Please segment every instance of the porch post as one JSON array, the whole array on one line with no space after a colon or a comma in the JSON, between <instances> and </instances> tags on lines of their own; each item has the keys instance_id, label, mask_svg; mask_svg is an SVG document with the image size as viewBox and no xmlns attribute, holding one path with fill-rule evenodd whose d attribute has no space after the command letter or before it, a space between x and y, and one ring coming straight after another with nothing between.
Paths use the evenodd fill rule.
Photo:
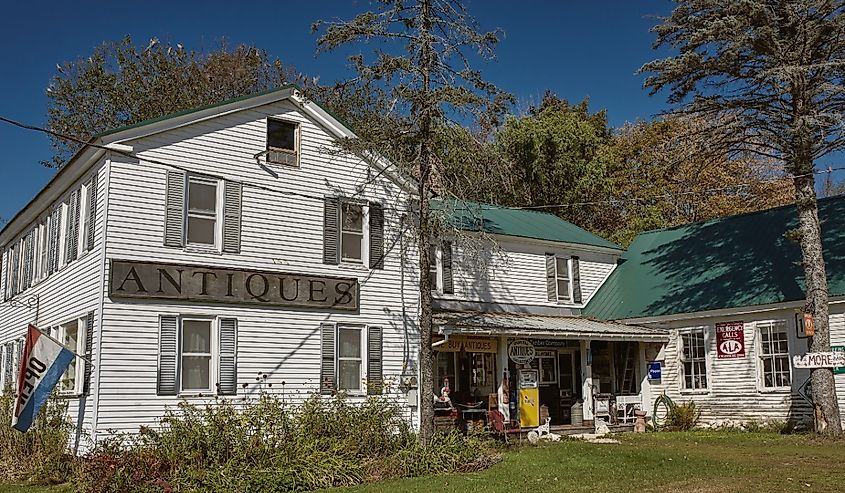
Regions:
<instances>
[{"instance_id":1,"label":"porch post","mask_svg":"<svg viewBox=\"0 0 845 493\"><path fill-rule=\"evenodd\" d=\"M584 420L594 420L592 399L593 391L592 389L593 385L591 365L587 364L590 342L589 340L579 340L580 348L581 374L583 379L582 384L583 408L583 416Z\"/></svg>"},{"instance_id":2,"label":"porch post","mask_svg":"<svg viewBox=\"0 0 845 493\"><path fill-rule=\"evenodd\" d=\"M648 411L652 406L650 382L648 378L648 361L646 355L646 344L642 342L637 342L638 348L638 359L637 366L639 369L639 373L641 380L640 389L640 395L642 403L642 410Z\"/></svg>"}]
</instances>

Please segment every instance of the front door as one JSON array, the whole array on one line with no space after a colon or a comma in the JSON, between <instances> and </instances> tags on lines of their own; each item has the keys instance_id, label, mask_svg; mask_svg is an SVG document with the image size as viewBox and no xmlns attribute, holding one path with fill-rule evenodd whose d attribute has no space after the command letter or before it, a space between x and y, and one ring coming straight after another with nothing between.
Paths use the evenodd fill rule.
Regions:
<instances>
[{"instance_id":1,"label":"front door","mask_svg":"<svg viewBox=\"0 0 845 493\"><path fill-rule=\"evenodd\" d=\"M575 355L574 350L561 350L558 355L559 379L558 377L560 409L560 420L561 424L571 424L571 407L575 402L577 397L576 384L575 361Z\"/></svg>"}]
</instances>

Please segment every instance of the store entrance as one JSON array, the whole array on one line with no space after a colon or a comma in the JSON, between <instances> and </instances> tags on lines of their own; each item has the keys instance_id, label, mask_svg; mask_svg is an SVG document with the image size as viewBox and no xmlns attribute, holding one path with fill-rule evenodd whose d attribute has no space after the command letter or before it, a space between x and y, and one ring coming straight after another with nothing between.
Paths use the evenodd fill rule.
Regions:
<instances>
[{"instance_id":1,"label":"store entrance","mask_svg":"<svg viewBox=\"0 0 845 493\"><path fill-rule=\"evenodd\" d=\"M544 423L546 417L550 418L550 425L571 425L571 408L581 396L580 352L575 342L563 341L537 341L539 346L536 350L534 360L527 366L538 371L540 410L540 424ZM509 369L513 372L519 370L518 366Z\"/></svg>"}]
</instances>

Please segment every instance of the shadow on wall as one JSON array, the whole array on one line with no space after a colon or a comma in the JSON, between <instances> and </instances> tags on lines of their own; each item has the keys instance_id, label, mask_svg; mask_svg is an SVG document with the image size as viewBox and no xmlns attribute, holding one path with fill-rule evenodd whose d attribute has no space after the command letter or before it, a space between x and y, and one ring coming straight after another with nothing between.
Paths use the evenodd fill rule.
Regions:
<instances>
[{"instance_id":1,"label":"shadow on wall","mask_svg":"<svg viewBox=\"0 0 845 493\"><path fill-rule=\"evenodd\" d=\"M654 314L679 313L801 299L805 298L800 245L786 237L787 231L798 228L797 212L794 206L787 206L760 214L750 214L652 233L659 235L675 235L667 241L661 241L659 246L642 252L644 267L653 274L652 283L656 293L664 293L648 305L647 311ZM842 294L845 289L845 197L819 201L827 274L832 294Z\"/></svg>"}]
</instances>

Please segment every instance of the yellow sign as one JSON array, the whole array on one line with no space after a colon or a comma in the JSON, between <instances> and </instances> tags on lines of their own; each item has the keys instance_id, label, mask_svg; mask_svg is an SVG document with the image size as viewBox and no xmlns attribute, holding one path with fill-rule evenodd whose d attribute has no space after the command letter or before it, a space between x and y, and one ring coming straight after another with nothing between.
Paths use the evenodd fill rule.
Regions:
<instances>
[{"instance_id":1,"label":"yellow sign","mask_svg":"<svg viewBox=\"0 0 845 493\"><path fill-rule=\"evenodd\" d=\"M481 353L497 353L498 347L498 340L486 338L475 338L464 336L451 336L442 344L434 348L441 352L460 352L462 348L465 352Z\"/></svg>"}]
</instances>

